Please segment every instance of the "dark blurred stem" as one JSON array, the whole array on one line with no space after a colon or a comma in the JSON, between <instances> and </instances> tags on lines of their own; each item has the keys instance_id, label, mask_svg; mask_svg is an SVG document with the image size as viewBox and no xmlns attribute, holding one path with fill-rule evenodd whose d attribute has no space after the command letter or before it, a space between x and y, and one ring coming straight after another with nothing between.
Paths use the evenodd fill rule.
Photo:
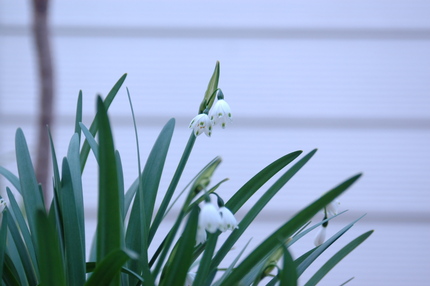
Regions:
<instances>
[{"instance_id":1,"label":"dark blurred stem","mask_svg":"<svg viewBox=\"0 0 430 286\"><path fill-rule=\"evenodd\" d=\"M35 43L38 63L39 85L39 109L37 141L36 166L36 175L38 182L42 185L45 204L48 202L48 180L50 172L49 159L49 142L47 134L47 125L52 129L53 117L53 104L54 94L53 71L49 31L48 24L48 0L33 0L33 32Z\"/></svg>"}]
</instances>

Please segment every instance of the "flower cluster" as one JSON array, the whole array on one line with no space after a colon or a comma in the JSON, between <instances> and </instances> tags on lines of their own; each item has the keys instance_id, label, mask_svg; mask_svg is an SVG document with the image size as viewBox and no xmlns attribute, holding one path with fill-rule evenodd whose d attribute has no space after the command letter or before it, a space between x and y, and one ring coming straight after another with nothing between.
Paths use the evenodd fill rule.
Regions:
<instances>
[{"instance_id":1,"label":"flower cluster","mask_svg":"<svg viewBox=\"0 0 430 286\"><path fill-rule=\"evenodd\" d=\"M327 205L323 210L324 214L324 216L323 220L327 219L327 218L338 214L338 210L340 203L337 199ZM328 222L324 222L320 227L315 237L314 242L315 246L319 246L325 242L326 233L326 229L328 225Z\"/></svg>"},{"instance_id":2,"label":"flower cluster","mask_svg":"<svg viewBox=\"0 0 430 286\"><path fill-rule=\"evenodd\" d=\"M218 89L217 94L217 102L213 105L211 109L206 109L200 114L193 118L189 126L189 128L193 129L195 136L197 136L203 133L210 137L212 132L212 126L220 122L222 128L225 128L227 122L232 122L232 116L230 107L224 99L224 95L220 89Z\"/></svg>"},{"instance_id":3,"label":"flower cluster","mask_svg":"<svg viewBox=\"0 0 430 286\"><path fill-rule=\"evenodd\" d=\"M206 241L207 237L206 231L214 233L218 230L224 232L228 230L233 230L236 228L238 228L237 221L233 214L229 209L225 207L221 199L218 199L218 206L209 200L205 201L201 207L198 220L198 226L196 238L196 245L200 244Z\"/></svg>"}]
</instances>

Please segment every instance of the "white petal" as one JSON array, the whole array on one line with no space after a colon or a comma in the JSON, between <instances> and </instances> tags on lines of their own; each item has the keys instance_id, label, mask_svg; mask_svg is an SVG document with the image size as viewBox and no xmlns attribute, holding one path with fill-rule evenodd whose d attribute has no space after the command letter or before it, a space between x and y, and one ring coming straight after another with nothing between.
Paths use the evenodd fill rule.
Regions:
<instances>
[{"instance_id":1,"label":"white petal","mask_svg":"<svg viewBox=\"0 0 430 286\"><path fill-rule=\"evenodd\" d=\"M213 123L212 122L207 114L202 113L193 118L193 119L190 123L189 128L192 128L194 132L195 136L197 136L203 133L204 133L208 136L212 135L211 134L212 128Z\"/></svg>"},{"instance_id":2,"label":"white petal","mask_svg":"<svg viewBox=\"0 0 430 286\"><path fill-rule=\"evenodd\" d=\"M231 110L228 104L225 100L221 99L219 99L210 111L209 116L211 120L212 120L214 124L221 123L222 127L224 128L227 122L231 122L232 120Z\"/></svg>"},{"instance_id":3,"label":"white petal","mask_svg":"<svg viewBox=\"0 0 430 286\"><path fill-rule=\"evenodd\" d=\"M338 214L338 211L340 203L338 200L334 200L325 207L327 212L327 215L330 217Z\"/></svg>"},{"instance_id":4,"label":"white petal","mask_svg":"<svg viewBox=\"0 0 430 286\"><path fill-rule=\"evenodd\" d=\"M326 235L326 227L321 226L319 229L315 238L314 241L315 246L318 246L324 243Z\"/></svg>"},{"instance_id":5,"label":"white petal","mask_svg":"<svg viewBox=\"0 0 430 286\"><path fill-rule=\"evenodd\" d=\"M231 211L225 207L221 207L219 211L221 215L221 223L220 230L224 232L224 231L229 230L233 230L236 228L238 228L236 219Z\"/></svg>"},{"instance_id":6,"label":"white petal","mask_svg":"<svg viewBox=\"0 0 430 286\"><path fill-rule=\"evenodd\" d=\"M221 223L221 217L214 204L210 203L205 203L201 209L199 216L199 227L203 228L212 233L216 232L219 227Z\"/></svg>"},{"instance_id":7,"label":"white petal","mask_svg":"<svg viewBox=\"0 0 430 286\"><path fill-rule=\"evenodd\" d=\"M197 245L201 244L205 242L207 238L207 234L205 229L199 226L198 227L196 237L196 245Z\"/></svg>"}]
</instances>

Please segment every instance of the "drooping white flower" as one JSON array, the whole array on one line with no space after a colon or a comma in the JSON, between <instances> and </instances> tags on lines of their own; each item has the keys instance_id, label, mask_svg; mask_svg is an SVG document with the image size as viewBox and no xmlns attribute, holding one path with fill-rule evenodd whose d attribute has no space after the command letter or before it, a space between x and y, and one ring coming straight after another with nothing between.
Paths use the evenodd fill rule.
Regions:
<instances>
[{"instance_id":1,"label":"drooping white flower","mask_svg":"<svg viewBox=\"0 0 430 286\"><path fill-rule=\"evenodd\" d=\"M201 244L205 242L207 238L207 234L205 228L202 227L201 228L199 224L197 228L196 239L196 245L197 245Z\"/></svg>"},{"instance_id":2,"label":"drooping white flower","mask_svg":"<svg viewBox=\"0 0 430 286\"><path fill-rule=\"evenodd\" d=\"M221 123L222 128L225 128L227 122L231 122L232 120L232 116L230 107L227 102L223 99L218 99L218 100L212 107L209 113L209 116L211 120L212 120L214 125L218 123Z\"/></svg>"},{"instance_id":3,"label":"drooping white flower","mask_svg":"<svg viewBox=\"0 0 430 286\"><path fill-rule=\"evenodd\" d=\"M192 286L196 276L196 273L194 272L188 272L186 278L185 286Z\"/></svg>"},{"instance_id":4,"label":"drooping white flower","mask_svg":"<svg viewBox=\"0 0 430 286\"><path fill-rule=\"evenodd\" d=\"M201 210L199 214L198 227L204 229L205 229L211 233L215 233L217 231L221 224L221 217L219 212L214 204L210 202L205 202L203 206L202 205Z\"/></svg>"},{"instance_id":5,"label":"drooping white flower","mask_svg":"<svg viewBox=\"0 0 430 286\"><path fill-rule=\"evenodd\" d=\"M194 132L195 136L197 136L203 133L203 132L208 136L210 137L212 132L212 128L213 122L210 120L208 115L204 113L202 113L193 118L191 122L190 123L189 128L192 128Z\"/></svg>"},{"instance_id":6,"label":"drooping white flower","mask_svg":"<svg viewBox=\"0 0 430 286\"><path fill-rule=\"evenodd\" d=\"M227 230L233 230L236 228L238 228L237 223L237 221L232 212L227 208L223 206L223 207L220 208L219 211L221 215L221 224L219 228L223 232Z\"/></svg>"},{"instance_id":7,"label":"drooping white flower","mask_svg":"<svg viewBox=\"0 0 430 286\"><path fill-rule=\"evenodd\" d=\"M319 246L325 242L326 232L326 226L325 228L322 224L319 228L319 229L316 236L315 237L314 242L315 246Z\"/></svg>"},{"instance_id":8,"label":"drooping white flower","mask_svg":"<svg viewBox=\"0 0 430 286\"><path fill-rule=\"evenodd\" d=\"M340 203L338 200L335 200L331 202L325 207L325 211L327 212L327 216L329 216L330 217L338 214L338 211Z\"/></svg>"}]
</instances>

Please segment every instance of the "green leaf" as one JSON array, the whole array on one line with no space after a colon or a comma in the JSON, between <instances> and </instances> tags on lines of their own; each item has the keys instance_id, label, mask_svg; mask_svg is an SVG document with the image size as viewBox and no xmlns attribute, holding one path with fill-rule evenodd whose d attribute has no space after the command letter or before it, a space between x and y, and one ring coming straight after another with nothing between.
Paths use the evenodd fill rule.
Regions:
<instances>
[{"instance_id":1,"label":"green leaf","mask_svg":"<svg viewBox=\"0 0 430 286\"><path fill-rule=\"evenodd\" d=\"M0 167L0 174L4 176L18 191L22 196L21 188L20 183L20 182L17 176L16 177L13 173L1 166Z\"/></svg>"},{"instance_id":2,"label":"green leaf","mask_svg":"<svg viewBox=\"0 0 430 286\"><path fill-rule=\"evenodd\" d=\"M214 269L210 268L211 264L211 260L213 256L217 242L217 239L220 233L218 230L216 233L209 233L208 236L204 253L199 265L198 271L193 284L196 285L204 285L209 284L207 280L209 276L209 273L216 269Z\"/></svg>"},{"instance_id":3,"label":"green leaf","mask_svg":"<svg viewBox=\"0 0 430 286\"><path fill-rule=\"evenodd\" d=\"M50 144L51 154L53 169L54 179L54 191L58 197L59 195L60 197L59 191L61 187L61 183L59 171L57 158L53 141L51 133L49 128L48 127L48 132Z\"/></svg>"},{"instance_id":4,"label":"green leaf","mask_svg":"<svg viewBox=\"0 0 430 286\"><path fill-rule=\"evenodd\" d=\"M320 255L339 238L349 230L355 223L361 219L364 215L363 216L350 223L347 225L326 241L315 249L301 264L297 266L297 273L299 277L313 262Z\"/></svg>"},{"instance_id":5,"label":"green leaf","mask_svg":"<svg viewBox=\"0 0 430 286\"><path fill-rule=\"evenodd\" d=\"M185 167L194 145L196 138L193 132L191 132L189 139L177 167L170 184L166 192L151 226L148 240L150 244L151 243L159 226L165 215L178 183Z\"/></svg>"},{"instance_id":6,"label":"green leaf","mask_svg":"<svg viewBox=\"0 0 430 286\"><path fill-rule=\"evenodd\" d=\"M200 114L207 108L211 108L215 99L214 92L218 89L218 85L220 73L220 64L217 60L216 65L213 74L208 84L207 90L206 90L204 98L199 108L199 110L198 114Z\"/></svg>"},{"instance_id":7,"label":"green leaf","mask_svg":"<svg viewBox=\"0 0 430 286\"><path fill-rule=\"evenodd\" d=\"M119 277L122 267L130 258L137 258L133 252L119 249L116 249L107 255L99 262L97 262L94 271L88 280L84 285L88 286L111 285L112 282L116 281L116 278Z\"/></svg>"},{"instance_id":8,"label":"green leaf","mask_svg":"<svg viewBox=\"0 0 430 286\"><path fill-rule=\"evenodd\" d=\"M168 260L164 269L163 274L160 280L160 286L180 285L184 285L188 271L192 263L193 254L193 250L196 243L196 237L198 218L198 209L196 206L191 212L183 233L178 242L177 246L172 251L171 256Z\"/></svg>"},{"instance_id":9,"label":"green leaf","mask_svg":"<svg viewBox=\"0 0 430 286\"><path fill-rule=\"evenodd\" d=\"M4 257L4 264L2 278L5 285L12 286L20 286L24 283L20 281L20 277L24 277L24 275L20 276L18 271L15 266L17 266L16 265L7 253L6 253Z\"/></svg>"},{"instance_id":10,"label":"green leaf","mask_svg":"<svg viewBox=\"0 0 430 286\"><path fill-rule=\"evenodd\" d=\"M165 161L172 137L175 124L175 119L170 119L164 127L156 141L152 150L151 151L142 174L142 182L145 182L143 189L144 193L144 207L143 211L145 211L146 225L149 226L151 222L152 215L154 208L157 193ZM149 229L146 231L149 232Z\"/></svg>"},{"instance_id":11,"label":"green leaf","mask_svg":"<svg viewBox=\"0 0 430 286\"><path fill-rule=\"evenodd\" d=\"M91 133L83 123L79 123L79 125L86 139L86 143L90 145L92 152L93 150L94 157L95 157L97 162L99 162L99 153L98 155L99 150L98 145L95 139Z\"/></svg>"},{"instance_id":12,"label":"green leaf","mask_svg":"<svg viewBox=\"0 0 430 286\"><path fill-rule=\"evenodd\" d=\"M42 193L40 191L36 178L30 155L25 137L20 127L16 132L15 142L15 146L18 170L22 194L27 217L30 230L33 235L34 240L33 241L34 245L38 245L35 234L36 232L36 213L40 210L45 210Z\"/></svg>"},{"instance_id":13,"label":"green leaf","mask_svg":"<svg viewBox=\"0 0 430 286\"><path fill-rule=\"evenodd\" d=\"M294 262L292 257L286 246L283 245L283 267L281 272L279 276L280 278L280 286L296 286L297 284L297 279L298 279L296 270Z\"/></svg>"},{"instance_id":14,"label":"green leaf","mask_svg":"<svg viewBox=\"0 0 430 286\"><path fill-rule=\"evenodd\" d=\"M48 218L45 211L41 210L37 210L35 215L36 219L36 231L39 243L38 254L40 277L40 285L49 286L56 286L67 285L66 281L64 265L60 249L57 233Z\"/></svg>"},{"instance_id":15,"label":"green leaf","mask_svg":"<svg viewBox=\"0 0 430 286\"><path fill-rule=\"evenodd\" d=\"M238 226L239 228L234 230L221 247L217 253L213 260L213 267L217 267L222 260L255 218L273 197L312 157L316 151L315 149L302 158L280 177L263 195L254 205L240 222ZM265 168L244 185L226 204L227 209L228 208L234 213L266 182L281 169L294 160L302 151L296 151L285 156L277 160ZM235 196L241 193L241 197Z\"/></svg>"},{"instance_id":16,"label":"green leaf","mask_svg":"<svg viewBox=\"0 0 430 286\"><path fill-rule=\"evenodd\" d=\"M117 166L118 180L119 196L119 200L122 218L122 222L123 220L124 222L126 215L124 208L124 177L122 165L121 157L119 152L117 151L116 150L115 154Z\"/></svg>"},{"instance_id":17,"label":"green leaf","mask_svg":"<svg viewBox=\"0 0 430 286\"><path fill-rule=\"evenodd\" d=\"M28 254L30 255L32 264L37 270L37 264L35 248L34 249L33 241L23 215L19 206L15 198L10 189L6 186L7 195L8 193L9 203L8 209L12 217L8 220L13 220L17 223L22 237L27 248ZM38 271L36 271L37 276Z\"/></svg>"},{"instance_id":18,"label":"green leaf","mask_svg":"<svg viewBox=\"0 0 430 286\"><path fill-rule=\"evenodd\" d=\"M127 74L124 74L117 82L113 87L106 97L103 103L106 110L108 110L112 102L116 96L119 90L126 78ZM85 141L82 147L80 157L81 166L81 170L83 171L89 154L90 148L88 141ZM92 135L95 136L97 132L99 127L98 124L99 124L97 119L98 115L96 115L96 117L93 121L89 129Z\"/></svg>"},{"instance_id":19,"label":"green leaf","mask_svg":"<svg viewBox=\"0 0 430 286\"><path fill-rule=\"evenodd\" d=\"M8 214L8 212L7 211L3 211L2 215L0 215L1 218L2 216L2 219L0 223L0 277L3 277L3 269L5 252L6 248L7 234Z\"/></svg>"},{"instance_id":20,"label":"green leaf","mask_svg":"<svg viewBox=\"0 0 430 286\"><path fill-rule=\"evenodd\" d=\"M213 286L219 286L224 280L231 272L236 264L239 260L245 250L249 244L251 240L252 239L250 239L243 248L240 252L232 262L230 265L225 271L221 278L214 283Z\"/></svg>"},{"instance_id":21,"label":"green leaf","mask_svg":"<svg viewBox=\"0 0 430 286\"><path fill-rule=\"evenodd\" d=\"M373 232L373 229L361 235L349 243L340 250L327 261L309 280L304 286L310 286L315 285L332 269L345 257L370 236Z\"/></svg>"},{"instance_id":22,"label":"green leaf","mask_svg":"<svg viewBox=\"0 0 430 286\"><path fill-rule=\"evenodd\" d=\"M84 208L83 191L81 174L80 167L79 144L80 146L79 136L76 132L72 137L70 141L67 156L67 162L69 167L70 173L70 178L72 183L73 189L73 195L74 195L77 219L76 223L78 227L81 241L85 241L85 221ZM83 242L82 247L82 253L85 253L85 245Z\"/></svg>"},{"instance_id":23,"label":"green leaf","mask_svg":"<svg viewBox=\"0 0 430 286\"><path fill-rule=\"evenodd\" d=\"M100 97L97 98L97 120L99 128L99 153L100 157L99 166L99 193L98 214L97 237L97 262L99 262L110 253L115 250L120 249L121 245L122 229L122 217L121 210L119 205L120 199L118 184L118 177L113 137L105 105Z\"/></svg>"},{"instance_id":24,"label":"green leaf","mask_svg":"<svg viewBox=\"0 0 430 286\"><path fill-rule=\"evenodd\" d=\"M347 180L322 196L297 214L265 240L252 252L245 258L237 268L233 270L230 276L224 281L222 285L236 285L247 273L249 269L251 269L275 249L279 247L280 241L284 241L289 237L326 205L332 201L354 183L361 175L361 173Z\"/></svg>"},{"instance_id":25,"label":"green leaf","mask_svg":"<svg viewBox=\"0 0 430 286\"><path fill-rule=\"evenodd\" d=\"M68 285L82 285L85 281L85 238L82 233L79 210L76 201L74 185L72 179L71 171L69 167L68 160L64 157L62 167L62 186L61 190L62 194L61 199L64 234L64 238L65 256L67 268L67 277ZM78 139L76 133L74 138Z\"/></svg>"},{"instance_id":26,"label":"green leaf","mask_svg":"<svg viewBox=\"0 0 430 286\"><path fill-rule=\"evenodd\" d=\"M30 285L36 285L38 280L36 276L35 269L32 262L26 247L23 241L20 232L15 222L12 218L7 221L9 230L17 249L18 254L24 270L26 278Z\"/></svg>"},{"instance_id":27,"label":"green leaf","mask_svg":"<svg viewBox=\"0 0 430 286\"><path fill-rule=\"evenodd\" d=\"M252 178L236 192L226 204L226 207L235 213L241 208L252 195L271 178L282 169L298 157L303 151L295 151L284 156L278 159L266 167L257 174ZM310 153L306 156L312 157L316 150L315 150Z\"/></svg>"},{"instance_id":28,"label":"green leaf","mask_svg":"<svg viewBox=\"0 0 430 286\"><path fill-rule=\"evenodd\" d=\"M80 125L79 125L82 121L82 90L80 90L78 96L76 111L75 122L75 132L73 133L77 133L79 138L79 143L80 141L80 130L81 132Z\"/></svg>"}]
</instances>

